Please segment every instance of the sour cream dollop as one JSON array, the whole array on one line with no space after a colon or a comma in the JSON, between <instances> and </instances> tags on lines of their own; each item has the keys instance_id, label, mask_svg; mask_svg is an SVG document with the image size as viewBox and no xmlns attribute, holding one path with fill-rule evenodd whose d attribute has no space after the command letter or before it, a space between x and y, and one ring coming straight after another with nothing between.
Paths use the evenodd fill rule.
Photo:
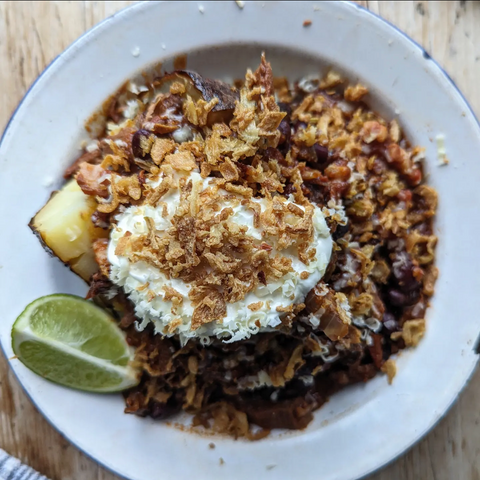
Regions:
<instances>
[{"instance_id":1,"label":"sour cream dollop","mask_svg":"<svg viewBox=\"0 0 480 480\"><path fill-rule=\"evenodd\" d=\"M190 339L198 339L207 345L213 336L228 342L239 341L259 332L270 331L279 325L284 313L277 311L277 307L286 307L303 302L307 294L319 281L323 276L330 260L332 248L332 238L321 209L314 205L313 224L313 237L310 247L315 249L315 255L307 266L300 260L295 246L277 252L291 260L293 271L287 273L277 281L261 284L236 303L227 303L227 316L221 321L211 322L193 330L191 322L194 308L188 296L191 285L178 278L168 278L157 268L143 261L133 261L127 256L122 256L115 253L119 240L129 231L133 236L148 233L146 218L151 218L158 235L172 227L173 216L180 202L180 190L172 187L162 198L168 209L168 215L164 215L163 208L149 205L131 206L116 217L117 227L112 229L108 249L108 259L111 265L110 279L123 288L135 306L135 312L140 320L138 328L143 329L152 321L157 333L168 336L178 334L182 343L186 343ZM255 228L253 211L236 202L223 201L221 207L233 207L234 214L229 218L231 222L248 227L247 234L260 243L265 239L265 232L261 228ZM183 296L183 303L172 312L172 302L164 300L165 292L164 287L171 287ZM198 192L208 188L210 179L203 179L198 172L192 172L189 177ZM255 197L253 201L259 204L262 212L267 208L267 200ZM277 253L275 239L269 236L268 243L272 247L271 256ZM262 307L253 312L248 306L262 301ZM295 203L291 196L286 203ZM172 330L172 322L178 325ZM155 294L153 300L151 292Z\"/></svg>"}]
</instances>

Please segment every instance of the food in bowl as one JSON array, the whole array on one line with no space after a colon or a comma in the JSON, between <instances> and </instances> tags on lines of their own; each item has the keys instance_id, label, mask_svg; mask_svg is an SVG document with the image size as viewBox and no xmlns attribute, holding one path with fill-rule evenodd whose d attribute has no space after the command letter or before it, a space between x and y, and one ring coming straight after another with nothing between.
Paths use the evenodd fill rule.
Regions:
<instances>
[{"instance_id":1,"label":"food in bowl","mask_svg":"<svg viewBox=\"0 0 480 480\"><path fill-rule=\"evenodd\" d=\"M91 285L88 296L113 312L135 351L135 364L141 373L140 383L125 392L126 412L161 419L183 410L194 415L192 424L239 437L260 438L275 428L302 429L312 420L312 412L322 406L332 394L349 384L368 380L383 371L391 381L396 372L392 355L419 342L425 331L425 314L437 275L433 223L438 195L426 184L422 167L423 149L409 145L397 120L386 121L363 103L368 91L363 85L349 85L332 71L324 79L304 78L291 87L285 79L274 78L270 64L262 57L259 68L234 86L187 71L178 71L140 83L129 82L105 105L105 129L65 173L69 181L32 220L31 226L47 247Z\"/></svg>"}]
</instances>

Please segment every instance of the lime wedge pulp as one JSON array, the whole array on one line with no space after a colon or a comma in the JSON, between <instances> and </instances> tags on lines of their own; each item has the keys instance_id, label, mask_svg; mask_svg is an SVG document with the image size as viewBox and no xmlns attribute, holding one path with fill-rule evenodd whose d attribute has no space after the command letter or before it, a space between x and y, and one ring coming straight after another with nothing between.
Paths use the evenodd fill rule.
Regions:
<instances>
[{"instance_id":1,"label":"lime wedge pulp","mask_svg":"<svg viewBox=\"0 0 480 480\"><path fill-rule=\"evenodd\" d=\"M12 348L18 359L34 372L54 382L77 389L96 392L115 392L124 390L138 384L139 374L130 365L133 358L133 351L126 342L125 336L108 313L89 301L77 296L62 294L55 294L39 298L28 305L15 322L12 329Z\"/></svg>"}]
</instances>

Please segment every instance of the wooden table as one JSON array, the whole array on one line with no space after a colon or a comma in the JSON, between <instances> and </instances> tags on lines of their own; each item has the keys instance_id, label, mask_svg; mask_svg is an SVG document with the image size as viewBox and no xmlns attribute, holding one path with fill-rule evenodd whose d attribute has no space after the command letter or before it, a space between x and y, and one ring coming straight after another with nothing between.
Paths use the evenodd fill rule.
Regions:
<instances>
[{"instance_id":1,"label":"wooden table","mask_svg":"<svg viewBox=\"0 0 480 480\"><path fill-rule=\"evenodd\" d=\"M53 59L86 30L132 2L127 1L107 2L65 2L61 1L41 2L0 2L0 131L2 131L14 109L33 81ZM397 2L364 1L360 3L387 19L420 43L449 73L469 100L476 114L480 117L480 2L469 1ZM51 427L36 410L21 389L7 366L5 359L0 357L0 447L19 458L53 480L112 480L118 478L93 462L75 448ZM476 372L470 384L447 415L436 428L406 454L373 476L368 480L480 480L480 371Z\"/></svg>"}]
</instances>

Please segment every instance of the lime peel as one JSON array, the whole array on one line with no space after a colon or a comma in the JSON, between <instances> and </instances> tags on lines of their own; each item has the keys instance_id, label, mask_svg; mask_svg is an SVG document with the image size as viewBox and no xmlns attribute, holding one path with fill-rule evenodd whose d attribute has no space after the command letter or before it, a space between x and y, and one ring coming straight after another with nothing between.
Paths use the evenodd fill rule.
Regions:
<instances>
[{"instance_id":1,"label":"lime peel","mask_svg":"<svg viewBox=\"0 0 480 480\"><path fill-rule=\"evenodd\" d=\"M93 303L72 295L55 294L39 298L27 306L17 319L12 329L12 348L18 359L34 372L54 382L77 389L96 392L116 392L135 386L139 380L139 374L131 365L133 358L133 349L127 344L125 336L108 314Z\"/></svg>"}]
</instances>

